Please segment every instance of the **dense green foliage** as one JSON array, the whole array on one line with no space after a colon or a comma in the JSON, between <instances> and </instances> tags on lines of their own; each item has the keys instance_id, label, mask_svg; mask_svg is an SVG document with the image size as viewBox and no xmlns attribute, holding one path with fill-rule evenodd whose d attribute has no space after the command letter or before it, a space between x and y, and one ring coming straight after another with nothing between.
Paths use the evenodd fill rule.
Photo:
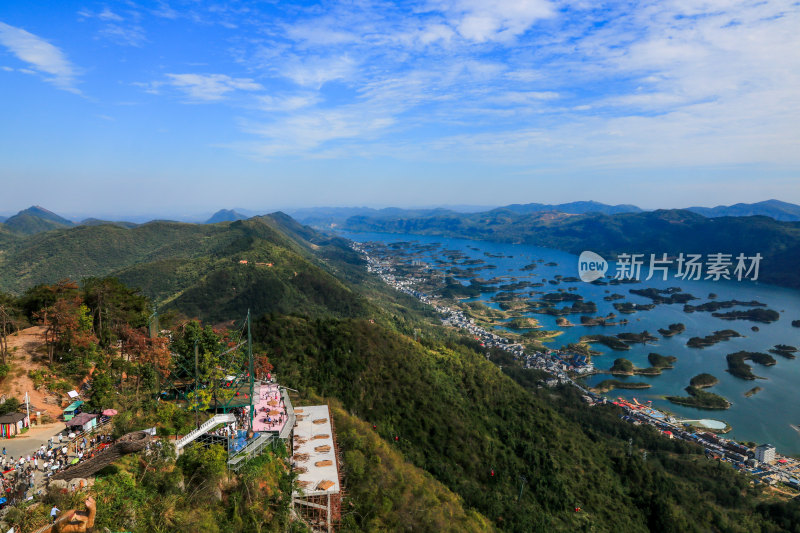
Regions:
<instances>
[{"instance_id":1,"label":"dense green foliage","mask_svg":"<svg viewBox=\"0 0 800 533\"><path fill-rule=\"evenodd\" d=\"M386 442L367 424L334 404L331 411L335 420L338 442L343 454L346 487L348 495L342 519L342 531L368 531L372 532L404 530L438 532L489 531L494 530L486 518L474 511L464 509L462 501L427 473L404 460L402 453L392 444Z\"/></svg>"},{"instance_id":2,"label":"dense green foliage","mask_svg":"<svg viewBox=\"0 0 800 533\"><path fill-rule=\"evenodd\" d=\"M37 284L52 283L65 277L76 279L114 275L128 286L137 287L168 309L179 309L182 313L215 321L243 316L249 308L263 312L304 312L365 316L368 310L363 297L355 294L336 277L357 281L364 278L364 273L356 272L362 261L338 240L311 233L284 215L278 214L230 223L207 225L155 222L128 229L112 225L85 226L40 234L15 241L0 258L0 287L18 293ZM58 256L58 261L46 260Z\"/></svg>"},{"instance_id":3,"label":"dense green foliage","mask_svg":"<svg viewBox=\"0 0 800 533\"><path fill-rule=\"evenodd\" d=\"M611 374L632 374L634 371L634 366L631 361L623 358L616 358L610 370Z\"/></svg>"},{"instance_id":4,"label":"dense green foliage","mask_svg":"<svg viewBox=\"0 0 800 533\"><path fill-rule=\"evenodd\" d=\"M725 467L706 462L697 446L663 439L651 427L634 427L618 419L619 411L611 407L586 408L572 388L554 392L536 389L536 379L528 380L529 371L516 368L511 359L502 359L504 371L531 388L527 391L499 373L469 340L425 337L420 344L384 327L361 320L311 319L270 315L255 323L255 336L271 358L282 381L302 389L339 398L345 408L376 426L377 433L463 498L466 504L490 518L499 528L517 531L646 531L699 531L713 528L731 531L778 531L760 518L749 516L757 502L746 478ZM637 449L648 449L648 463L627 454L627 438L633 438ZM518 501L522 476L528 480Z\"/></svg>"},{"instance_id":5,"label":"dense green foliage","mask_svg":"<svg viewBox=\"0 0 800 533\"><path fill-rule=\"evenodd\" d=\"M689 385L685 390L690 394L686 397L678 396L666 396L666 399L674 403L702 409L728 409L731 404L727 399L717 394L706 391L701 388Z\"/></svg>"},{"instance_id":6,"label":"dense green foliage","mask_svg":"<svg viewBox=\"0 0 800 533\"><path fill-rule=\"evenodd\" d=\"M599 392L607 392L616 389L643 389L650 388L652 385L648 383L640 382L623 381L615 379L607 379L600 382L592 388Z\"/></svg>"},{"instance_id":7,"label":"dense green foliage","mask_svg":"<svg viewBox=\"0 0 800 533\"><path fill-rule=\"evenodd\" d=\"M666 399L674 403L702 409L728 409L731 404L727 399L719 395L703 390L704 389L715 385L720 381L714 376L707 373L701 373L691 378L689 387L688 385L685 390L689 393L689 397L675 396L667 396Z\"/></svg>"},{"instance_id":8,"label":"dense green foliage","mask_svg":"<svg viewBox=\"0 0 800 533\"><path fill-rule=\"evenodd\" d=\"M702 373L692 377L689 384L693 387L710 387L715 385L720 381L716 377L710 374L706 373Z\"/></svg>"},{"instance_id":9,"label":"dense green foliage","mask_svg":"<svg viewBox=\"0 0 800 533\"><path fill-rule=\"evenodd\" d=\"M35 206L24 210L9 218L4 221L3 226L10 231L27 235L73 226L72 222L57 215L41 207Z\"/></svg>"},{"instance_id":10,"label":"dense green foliage","mask_svg":"<svg viewBox=\"0 0 800 533\"><path fill-rule=\"evenodd\" d=\"M672 368L673 363L677 361L677 357L673 356L664 356L660 354L652 352L648 354L648 360L652 367L659 368Z\"/></svg>"}]
</instances>

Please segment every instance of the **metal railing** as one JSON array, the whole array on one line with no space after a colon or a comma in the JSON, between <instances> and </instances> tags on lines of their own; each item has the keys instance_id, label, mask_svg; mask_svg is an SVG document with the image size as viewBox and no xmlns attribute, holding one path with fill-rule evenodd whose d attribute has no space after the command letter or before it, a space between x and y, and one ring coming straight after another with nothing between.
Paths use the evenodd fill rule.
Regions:
<instances>
[{"instance_id":1,"label":"metal railing","mask_svg":"<svg viewBox=\"0 0 800 533\"><path fill-rule=\"evenodd\" d=\"M250 460L262 454L265 449L271 444L275 437L274 434L261 434L261 435L249 443L239 452L232 458L228 462L228 469L237 472Z\"/></svg>"},{"instance_id":2,"label":"metal railing","mask_svg":"<svg viewBox=\"0 0 800 533\"><path fill-rule=\"evenodd\" d=\"M201 425L200 427L185 435L175 443L176 450L180 451L184 447L193 441L201 435L205 434L217 425L231 423L236 420L235 416L231 413L224 414L218 414L212 417Z\"/></svg>"}]
</instances>

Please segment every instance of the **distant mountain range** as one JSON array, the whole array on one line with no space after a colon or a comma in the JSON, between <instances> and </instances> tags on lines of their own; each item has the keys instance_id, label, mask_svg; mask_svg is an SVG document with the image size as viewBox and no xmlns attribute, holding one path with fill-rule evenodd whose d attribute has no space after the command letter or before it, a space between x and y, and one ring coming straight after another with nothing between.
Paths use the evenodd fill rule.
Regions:
<instances>
[{"instance_id":1,"label":"distant mountain range","mask_svg":"<svg viewBox=\"0 0 800 533\"><path fill-rule=\"evenodd\" d=\"M580 201L561 204L541 204L537 203L521 204L513 204L499 208L497 210L506 210L521 214L527 214L541 212L558 212L572 214L576 214L597 213L610 215L615 214L631 212L639 212L644 211L637 206L628 204L610 205L592 201Z\"/></svg>"},{"instance_id":2,"label":"distant mountain range","mask_svg":"<svg viewBox=\"0 0 800 533\"><path fill-rule=\"evenodd\" d=\"M729 206L718 206L713 208L701 207L690 207L688 210L710 218L728 216L751 216L758 215L767 216L779 221L800 221L800 206L793 204L772 199L770 200L750 204L740 203Z\"/></svg>"},{"instance_id":3,"label":"distant mountain range","mask_svg":"<svg viewBox=\"0 0 800 533\"><path fill-rule=\"evenodd\" d=\"M365 207L325 207L300 209L288 212L299 222L316 227L338 228L344 225L349 218L359 216L381 219L426 217L453 214L475 214L475 209L463 210L454 207L448 208L424 209L408 209L394 208L376 209ZM482 211L490 213L507 212L523 215L537 213L561 213L579 215L595 213L596 214L611 215L627 213L640 213L646 211L636 206L629 204L610 205L592 201L578 201L561 204L543 204L539 203L513 204ZM751 204L737 204L729 207L719 206L714 208L692 207L686 209L709 218L729 216L767 216L780 221L800 221L800 206L776 200L770 200Z\"/></svg>"},{"instance_id":4,"label":"distant mountain range","mask_svg":"<svg viewBox=\"0 0 800 533\"><path fill-rule=\"evenodd\" d=\"M541 213L579 215L597 214L608 215L646 212L637 206L628 204L610 205L592 201L579 201L561 204L543 204L539 203L513 204L495 208L486 208L479 212L479 206L457 206L433 208L407 209L403 208L335 207L306 208L289 211L291 217L303 224L320 228L342 228L353 217L364 217L377 220L407 219L463 215L468 216L476 213L529 215ZM92 226L109 224L129 228L137 226L135 222L102 220L95 218L88 218L76 223L40 206L32 206L10 217L0 217L0 243L14 235L21 236L78 226ZM729 206L705 207L690 207L685 210L710 218L754 216L766 216L778 221L787 222L800 221L800 206L774 199L750 204L741 203ZM237 208L218 210L204 224L213 224L247 219L257 215L255 211Z\"/></svg>"}]
</instances>

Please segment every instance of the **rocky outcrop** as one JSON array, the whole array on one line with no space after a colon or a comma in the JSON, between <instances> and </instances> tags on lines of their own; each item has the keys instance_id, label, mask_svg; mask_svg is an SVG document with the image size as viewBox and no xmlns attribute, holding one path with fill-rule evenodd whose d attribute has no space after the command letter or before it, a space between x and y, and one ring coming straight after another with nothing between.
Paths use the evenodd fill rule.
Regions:
<instances>
[{"instance_id":1,"label":"rocky outcrop","mask_svg":"<svg viewBox=\"0 0 800 533\"><path fill-rule=\"evenodd\" d=\"M120 458L121 456L142 451L150 441L150 434L141 431L126 434L119 439L112 445L106 448L94 457L83 461L56 474L50 479L55 480L70 480L76 478L85 478L91 476L98 471Z\"/></svg>"}]
</instances>

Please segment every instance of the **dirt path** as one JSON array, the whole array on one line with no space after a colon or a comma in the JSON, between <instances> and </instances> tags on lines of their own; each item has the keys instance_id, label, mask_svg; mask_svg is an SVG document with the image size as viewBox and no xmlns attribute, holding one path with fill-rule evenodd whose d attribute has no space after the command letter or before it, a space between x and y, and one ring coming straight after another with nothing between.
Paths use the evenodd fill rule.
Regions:
<instances>
[{"instance_id":1,"label":"dirt path","mask_svg":"<svg viewBox=\"0 0 800 533\"><path fill-rule=\"evenodd\" d=\"M62 412L57 395L48 394L34 389L32 380L28 376L28 370L47 369L47 363L35 351L44 344L43 332L45 328L41 326L35 326L20 331L16 334L8 337L8 346L12 354L10 362L12 368L11 372L0 385L0 394L4 394L8 397L14 397L22 401L28 391L31 405L41 412L48 412L55 420Z\"/></svg>"}]
</instances>

